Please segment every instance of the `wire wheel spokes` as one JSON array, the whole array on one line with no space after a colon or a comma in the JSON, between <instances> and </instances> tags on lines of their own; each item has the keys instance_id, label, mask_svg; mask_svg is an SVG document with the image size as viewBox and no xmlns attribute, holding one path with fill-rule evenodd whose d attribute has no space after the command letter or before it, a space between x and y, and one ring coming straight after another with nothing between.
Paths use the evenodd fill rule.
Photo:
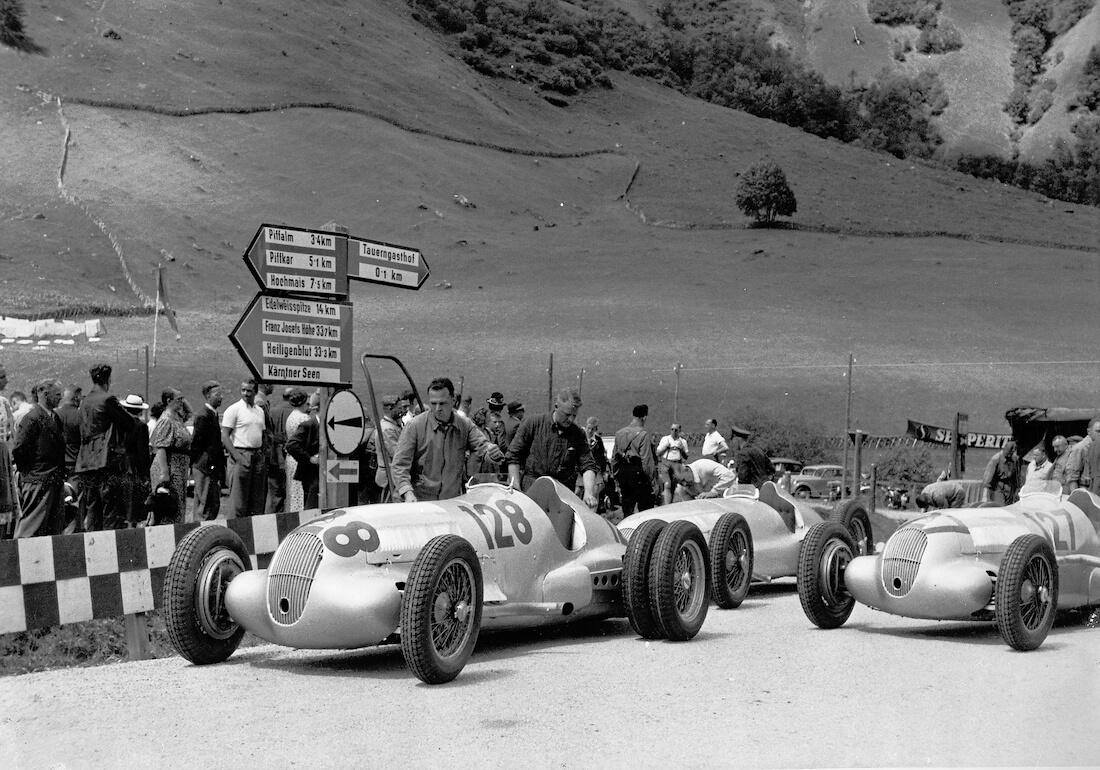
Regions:
<instances>
[{"instance_id":1,"label":"wire wheel spokes","mask_svg":"<svg viewBox=\"0 0 1100 770\"><path fill-rule=\"evenodd\" d=\"M692 614L701 600L702 590L702 583L706 578L704 559L696 543L688 541L680 549L675 558L673 573L673 590L676 609L682 615Z\"/></svg>"},{"instance_id":2,"label":"wire wheel spokes","mask_svg":"<svg viewBox=\"0 0 1100 770\"><path fill-rule=\"evenodd\" d=\"M747 559L748 543L743 533L739 531L733 533L728 550L725 555L726 563L726 584L733 592L740 588L745 578L745 567Z\"/></svg>"},{"instance_id":3,"label":"wire wheel spokes","mask_svg":"<svg viewBox=\"0 0 1100 770\"><path fill-rule=\"evenodd\" d=\"M472 623L474 588L474 577L463 562L456 560L448 564L443 570L434 599L431 623L431 633L433 646L441 656L449 656L460 650L466 638L472 630Z\"/></svg>"},{"instance_id":4,"label":"wire wheel spokes","mask_svg":"<svg viewBox=\"0 0 1100 770\"><path fill-rule=\"evenodd\" d=\"M1028 561L1021 587L1020 606L1021 618L1026 628L1033 630L1040 628L1051 608L1053 578L1049 563L1043 558L1037 555Z\"/></svg>"},{"instance_id":5,"label":"wire wheel spokes","mask_svg":"<svg viewBox=\"0 0 1100 770\"><path fill-rule=\"evenodd\" d=\"M224 600L226 588L231 580L244 571L244 566L237 554L227 549L218 549L210 554L202 567L196 587L197 594L196 601L200 625L208 635L216 639L227 639L237 631L237 625L229 616L226 610Z\"/></svg>"}]
</instances>

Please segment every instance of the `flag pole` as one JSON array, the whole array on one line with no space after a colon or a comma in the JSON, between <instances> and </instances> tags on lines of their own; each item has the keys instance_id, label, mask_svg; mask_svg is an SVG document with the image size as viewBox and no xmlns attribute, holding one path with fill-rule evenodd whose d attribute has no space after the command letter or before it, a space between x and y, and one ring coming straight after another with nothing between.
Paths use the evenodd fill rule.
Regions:
<instances>
[{"instance_id":1,"label":"flag pole","mask_svg":"<svg viewBox=\"0 0 1100 770\"><path fill-rule=\"evenodd\" d=\"M159 267L153 271L157 279L157 283L156 302L154 314L154 331L152 357L152 367L155 368L156 364L157 340L157 335L159 323L160 297L160 284Z\"/></svg>"}]
</instances>

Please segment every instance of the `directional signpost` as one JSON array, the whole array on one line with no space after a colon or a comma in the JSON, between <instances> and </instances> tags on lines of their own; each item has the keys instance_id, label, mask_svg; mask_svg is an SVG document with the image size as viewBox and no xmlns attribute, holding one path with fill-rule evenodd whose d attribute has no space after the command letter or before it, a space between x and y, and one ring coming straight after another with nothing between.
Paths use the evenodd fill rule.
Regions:
<instances>
[{"instance_id":1,"label":"directional signpost","mask_svg":"<svg viewBox=\"0 0 1100 770\"><path fill-rule=\"evenodd\" d=\"M322 386L322 418L325 427L319 453L319 465L325 469L325 483L321 487L320 503L323 508L349 504L349 484L359 480L358 461L328 456L330 451L348 456L357 450L365 437L366 421L361 402L349 389L334 393L328 388L351 388L354 352L352 341L352 306L348 299L349 279L418 290L429 275L429 267L418 249L348 236L347 231L332 223L319 230L264 224L257 230L243 258L261 288L229 336L257 381Z\"/></svg>"},{"instance_id":2,"label":"directional signpost","mask_svg":"<svg viewBox=\"0 0 1100 770\"><path fill-rule=\"evenodd\" d=\"M430 270L420 251L416 249L352 237L348 237L348 277L352 279L412 289L418 289L428 277Z\"/></svg>"}]
</instances>

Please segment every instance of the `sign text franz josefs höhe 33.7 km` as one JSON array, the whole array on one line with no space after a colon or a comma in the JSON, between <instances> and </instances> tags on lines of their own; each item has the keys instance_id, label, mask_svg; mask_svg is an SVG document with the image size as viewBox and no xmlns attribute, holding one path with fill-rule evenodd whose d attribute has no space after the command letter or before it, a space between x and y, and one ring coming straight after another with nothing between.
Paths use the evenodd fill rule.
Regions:
<instances>
[{"instance_id":1,"label":"sign text franz josefs h\u00f6he 33.7 km","mask_svg":"<svg viewBox=\"0 0 1100 770\"><path fill-rule=\"evenodd\" d=\"M429 267L418 249L348 236L344 233L264 224L258 229L243 258L262 289L253 299L228 337L258 381L336 387L351 387L354 352L352 342L352 303L348 301L349 279L418 290L429 274Z\"/></svg>"}]
</instances>

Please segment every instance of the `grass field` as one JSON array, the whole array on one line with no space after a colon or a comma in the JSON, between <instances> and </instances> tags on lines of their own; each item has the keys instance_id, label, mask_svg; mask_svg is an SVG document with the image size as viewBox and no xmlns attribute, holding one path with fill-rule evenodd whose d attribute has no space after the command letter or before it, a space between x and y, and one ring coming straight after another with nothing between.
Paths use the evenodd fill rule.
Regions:
<instances>
[{"instance_id":1,"label":"grass field","mask_svg":"<svg viewBox=\"0 0 1100 770\"><path fill-rule=\"evenodd\" d=\"M553 107L524 86L482 79L447 57L397 0L380 0L359 6L325 3L256 9L183 3L152 10L140 4L28 8L28 29L49 57L0 53L0 153L16 161L0 183L0 278L8 308L53 302L137 304L107 235L59 195L57 180L67 125L72 131L63 185L115 238L140 289L152 293L152 268L166 263L183 337L178 341L161 325L151 392L174 384L198 400L197 385L211 376L232 382L246 371L225 338L256 289L240 255L261 222L313 227L335 219L354 234L421 248L433 273L419 293L355 284L355 348L400 354L421 384L440 372L463 378L476 399L496 390L538 406L546 402L548 356L554 355L555 384L574 383L583 367L585 411L599 415L606 431L625 423L631 404L647 400L659 426L673 418L674 365L683 363L676 413L690 427L755 404L800 414L831 433L843 428L848 352L855 354L854 425L877 434L900 434L907 418L947 425L955 411L968 411L972 430L1004 431L1004 410L1019 405L1092 405L1100 378L1096 340L1100 211L1045 200L1028 193L837 144L616 74L614 90L579 96L566 108ZM152 318L117 318L100 343L41 349L7 345L0 353L16 389L47 373L85 383L88 364L105 359L117 365L115 392L144 390L144 346L152 342ZM767 155L781 162L799 201L788 228L753 230L733 204L738 174ZM310 109L187 116L74 104L70 96L159 108L241 108L293 102L335 102L362 112ZM477 208L455 206L454 195L465 195ZM37 92L61 95L60 109Z\"/></svg>"}]
</instances>

